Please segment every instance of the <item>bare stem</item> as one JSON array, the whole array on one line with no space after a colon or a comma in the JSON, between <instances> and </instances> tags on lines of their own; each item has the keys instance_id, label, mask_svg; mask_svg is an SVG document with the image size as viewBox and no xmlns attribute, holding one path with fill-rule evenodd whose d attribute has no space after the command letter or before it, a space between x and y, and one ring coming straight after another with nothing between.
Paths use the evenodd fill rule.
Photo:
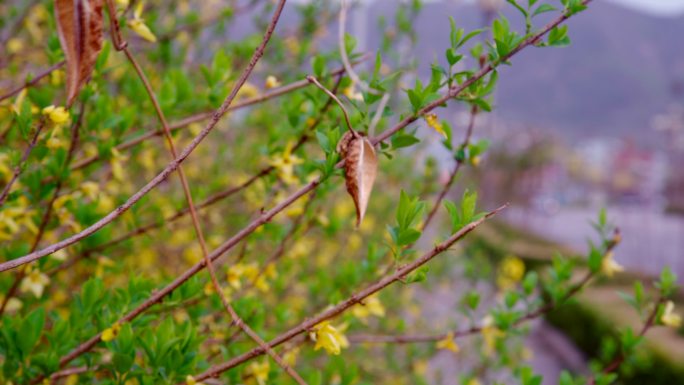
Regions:
<instances>
[{"instance_id":1,"label":"bare stem","mask_svg":"<svg viewBox=\"0 0 684 385\"><path fill-rule=\"evenodd\" d=\"M305 79L316 86L324 92L338 104L343 113L346 124L349 131L356 137L360 136L352 127L348 113L346 109L340 100L329 90L318 81L314 76L308 75Z\"/></svg>"},{"instance_id":2,"label":"bare stem","mask_svg":"<svg viewBox=\"0 0 684 385\"><path fill-rule=\"evenodd\" d=\"M431 250L415 260L353 295L331 308L314 317L308 318L298 325L283 333L268 343L271 348L290 340L300 334L310 330L316 325L326 320L336 317L348 309L391 284L402 279L449 248L456 242L464 237L487 219L496 214L507 206L504 205L489 213L484 217L467 225L443 242L437 245ZM265 353L261 348L256 348L222 364L217 365L194 377L200 381L217 375Z\"/></svg>"},{"instance_id":3,"label":"bare stem","mask_svg":"<svg viewBox=\"0 0 684 385\"><path fill-rule=\"evenodd\" d=\"M5 186L0 194L0 206L1 208L4 204L14 183L15 183L22 171L26 162L37 142L40 134L42 130L46 124L46 118L42 117L39 122L37 126L36 131L28 146L25 150L21 158L19 164L15 168L11 179Z\"/></svg>"}]
</instances>

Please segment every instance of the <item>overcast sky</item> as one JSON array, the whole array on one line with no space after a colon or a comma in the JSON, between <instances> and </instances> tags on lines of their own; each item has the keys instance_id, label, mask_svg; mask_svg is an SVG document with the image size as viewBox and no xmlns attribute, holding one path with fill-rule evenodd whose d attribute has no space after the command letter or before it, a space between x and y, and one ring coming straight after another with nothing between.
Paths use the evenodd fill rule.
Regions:
<instances>
[{"instance_id":1,"label":"overcast sky","mask_svg":"<svg viewBox=\"0 0 684 385\"><path fill-rule=\"evenodd\" d=\"M674 16L679 14L684 13L684 0L610 0L610 1L624 5L633 8L661 15L670 15Z\"/></svg>"}]
</instances>

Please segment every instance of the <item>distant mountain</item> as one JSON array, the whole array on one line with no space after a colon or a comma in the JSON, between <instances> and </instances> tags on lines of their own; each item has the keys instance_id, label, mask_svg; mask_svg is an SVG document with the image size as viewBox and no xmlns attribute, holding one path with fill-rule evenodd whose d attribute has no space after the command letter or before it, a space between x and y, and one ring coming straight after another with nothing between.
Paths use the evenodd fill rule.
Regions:
<instances>
[{"instance_id":1,"label":"distant mountain","mask_svg":"<svg viewBox=\"0 0 684 385\"><path fill-rule=\"evenodd\" d=\"M497 98L497 117L514 123L545 127L558 131L569 139L591 136L611 136L630 137L652 144L653 134L649 124L653 115L663 111L668 104L677 100L684 102L684 17L663 18L641 13L604 1L594 1L589 10L578 15L569 21L571 46L563 48L531 48L521 53L513 59L513 67L503 69ZM419 37L417 56L424 65L421 72L429 70L429 62L436 58L443 62L443 51L448 44L449 16L453 16L458 24L468 28L477 28L482 18L476 7L446 1L426 3L415 24ZM369 22L368 31L375 31L375 22L380 14L391 20L395 5L388 1L379 1L370 7L365 18ZM373 33L368 38L368 48L377 47L380 37ZM521 20L521 15L507 11L510 20Z\"/></svg>"}]
</instances>

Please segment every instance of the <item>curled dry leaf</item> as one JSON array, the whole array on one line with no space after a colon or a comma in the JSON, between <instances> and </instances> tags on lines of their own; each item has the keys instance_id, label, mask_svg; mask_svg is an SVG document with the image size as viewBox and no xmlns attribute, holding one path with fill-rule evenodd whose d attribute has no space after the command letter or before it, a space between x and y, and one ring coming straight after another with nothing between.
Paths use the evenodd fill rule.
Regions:
<instances>
[{"instance_id":1,"label":"curled dry leaf","mask_svg":"<svg viewBox=\"0 0 684 385\"><path fill-rule=\"evenodd\" d=\"M104 0L55 0L55 13L60 43L65 55L66 67L67 106L70 106L92 73L98 54L102 48L103 28L103 10Z\"/></svg>"},{"instance_id":2,"label":"curled dry leaf","mask_svg":"<svg viewBox=\"0 0 684 385\"><path fill-rule=\"evenodd\" d=\"M357 217L357 226L359 226L365 214L368 205L369 199L377 173L377 166L378 162L374 147L366 137L347 131L341 139L337 147L338 151L344 159L345 178L347 190L351 196L355 204Z\"/></svg>"}]
</instances>

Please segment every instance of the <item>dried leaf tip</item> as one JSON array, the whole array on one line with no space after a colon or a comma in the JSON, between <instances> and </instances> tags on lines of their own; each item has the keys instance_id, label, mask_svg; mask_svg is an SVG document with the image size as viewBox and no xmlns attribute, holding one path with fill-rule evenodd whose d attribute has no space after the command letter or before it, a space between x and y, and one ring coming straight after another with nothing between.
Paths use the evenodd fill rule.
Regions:
<instances>
[{"instance_id":1,"label":"dried leaf tip","mask_svg":"<svg viewBox=\"0 0 684 385\"><path fill-rule=\"evenodd\" d=\"M103 10L104 0L55 0L55 14L59 39L65 57L66 67L67 107L71 105L82 87L88 80L94 68L98 55L102 48L103 28Z\"/></svg>"},{"instance_id":2,"label":"dried leaf tip","mask_svg":"<svg viewBox=\"0 0 684 385\"><path fill-rule=\"evenodd\" d=\"M338 144L337 149L344 159L345 179L347 190L354 202L357 216L357 227L359 226L364 217L372 190L377 174L377 166L378 162L374 147L370 141L365 137L355 132L347 131L343 136Z\"/></svg>"}]
</instances>

